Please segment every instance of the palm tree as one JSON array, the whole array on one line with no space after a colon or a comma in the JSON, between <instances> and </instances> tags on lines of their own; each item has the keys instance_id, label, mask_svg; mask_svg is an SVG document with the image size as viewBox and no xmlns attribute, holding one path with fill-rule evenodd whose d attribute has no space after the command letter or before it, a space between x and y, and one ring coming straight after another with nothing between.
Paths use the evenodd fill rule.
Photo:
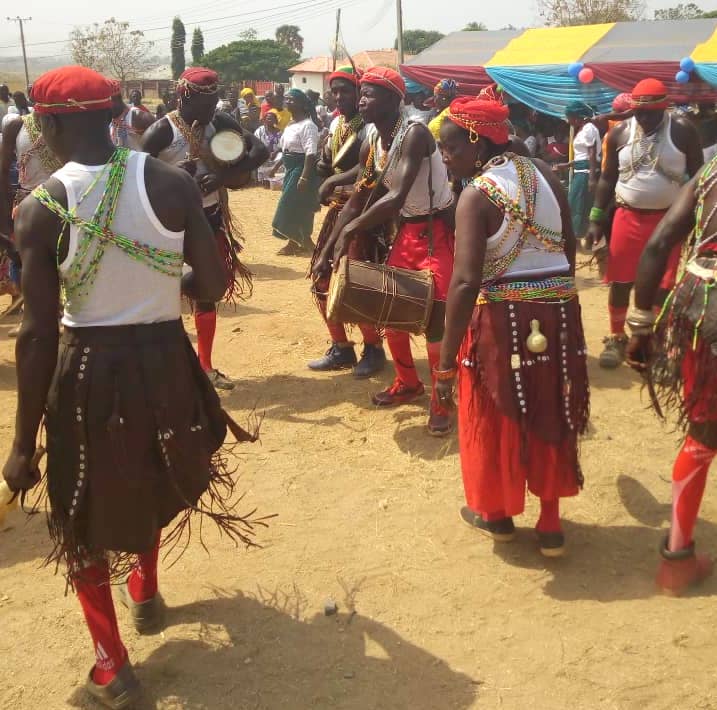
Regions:
<instances>
[{"instance_id":1,"label":"palm tree","mask_svg":"<svg viewBox=\"0 0 717 710\"><path fill-rule=\"evenodd\" d=\"M282 25L276 29L275 36L277 42L290 48L300 54L303 52L304 40L300 33L300 27L293 25Z\"/></svg>"}]
</instances>

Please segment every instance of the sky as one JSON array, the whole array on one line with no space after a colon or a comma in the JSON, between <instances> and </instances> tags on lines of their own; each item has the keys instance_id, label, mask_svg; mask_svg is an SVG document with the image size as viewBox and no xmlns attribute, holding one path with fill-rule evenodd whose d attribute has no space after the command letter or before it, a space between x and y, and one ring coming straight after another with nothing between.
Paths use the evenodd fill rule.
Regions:
<instances>
[{"instance_id":1,"label":"sky","mask_svg":"<svg viewBox=\"0 0 717 710\"><path fill-rule=\"evenodd\" d=\"M207 50L234 40L240 32L249 27L255 28L261 37L271 37L279 24L297 24L305 40L304 57L329 54L335 26L336 8L342 8L342 32L346 46L352 54L365 49L379 49L393 46L396 34L395 0L249 0L239 3L234 0L212 0L191 4L186 0L154 0L153 4L142 0L125 0L119 5L102 0L88 4L86 0L28 0L12 5L14 12L22 8L24 17L33 17L24 25L29 57L59 57L67 52L67 36L74 26L100 22L112 16L129 22L133 28L143 30L147 38L154 41L157 55L168 56L171 18L178 13L185 23L189 36L196 25L202 26ZM541 25L536 0L511 0L507 2L443 2L440 6L433 0L403 0L404 29L432 29L446 33L460 29L470 21L483 22L490 29L499 29L510 24L520 28ZM20 56L18 23L5 21L4 14L0 24L0 57ZM654 9L676 5L680 0L654 0L648 3L647 16L651 17ZM697 2L705 10L717 9L716 1Z\"/></svg>"}]
</instances>

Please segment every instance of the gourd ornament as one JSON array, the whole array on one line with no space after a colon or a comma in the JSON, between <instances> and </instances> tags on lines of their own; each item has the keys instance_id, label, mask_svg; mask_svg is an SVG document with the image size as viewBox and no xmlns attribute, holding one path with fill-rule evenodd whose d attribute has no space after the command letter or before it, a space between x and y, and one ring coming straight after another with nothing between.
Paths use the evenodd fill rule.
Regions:
<instances>
[{"instance_id":1,"label":"gourd ornament","mask_svg":"<svg viewBox=\"0 0 717 710\"><path fill-rule=\"evenodd\" d=\"M526 340L526 345L529 351L537 354L542 353L548 348L548 340L540 330L540 323L536 318L530 321L531 331Z\"/></svg>"}]
</instances>

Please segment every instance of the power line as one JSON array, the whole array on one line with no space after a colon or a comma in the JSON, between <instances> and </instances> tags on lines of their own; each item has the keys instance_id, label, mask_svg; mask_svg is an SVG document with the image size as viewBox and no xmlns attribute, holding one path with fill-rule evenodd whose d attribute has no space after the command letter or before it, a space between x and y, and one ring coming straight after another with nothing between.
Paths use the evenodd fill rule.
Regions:
<instances>
[{"instance_id":1,"label":"power line","mask_svg":"<svg viewBox=\"0 0 717 710\"><path fill-rule=\"evenodd\" d=\"M18 15L14 18L9 17L5 18L9 21L17 22L19 25L20 34L25 75L26 83L26 89L29 85L29 76L27 60L25 40L23 23L33 19L30 17L23 18Z\"/></svg>"},{"instance_id":2,"label":"power line","mask_svg":"<svg viewBox=\"0 0 717 710\"><path fill-rule=\"evenodd\" d=\"M321 0L317 2L310 0L300 0L299 2L295 2L273 8L265 15L252 19L252 16L267 13L267 9L257 10L220 17L208 18L185 23L191 25L197 25L205 23L218 22L241 18L251 22L267 21L272 19L286 16L302 10L319 9L323 6L335 5L336 0ZM67 43L69 39L67 39L29 43L25 46L29 47ZM171 24L143 29L135 27L132 29L139 29L143 32L150 32L171 29ZM16 49L21 45L8 45L0 46L0 50L5 49ZM341 2L348 2L348 0L341 0ZM224 28L209 28L213 29L226 29ZM290 8L296 8L295 12ZM332 12L336 9L332 8Z\"/></svg>"}]
</instances>

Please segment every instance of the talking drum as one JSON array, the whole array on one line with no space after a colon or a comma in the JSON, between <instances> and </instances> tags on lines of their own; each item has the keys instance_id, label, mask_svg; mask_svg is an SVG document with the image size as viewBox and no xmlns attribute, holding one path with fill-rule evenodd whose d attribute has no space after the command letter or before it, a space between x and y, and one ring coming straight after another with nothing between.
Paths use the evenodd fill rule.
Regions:
<instances>
[{"instance_id":1,"label":"talking drum","mask_svg":"<svg viewBox=\"0 0 717 710\"><path fill-rule=\"evenodd\" d=\"M244 156L246 152L246 144L242 134L235 130L227 129L216 132L209 142L209 149L212 156L219 163L225 165L232 165L240 161Z\"/></svg>"},{"instance_id":2,"label":"talking drum","mask_svg":"<svg viewBox=\"0 0 717 710\"><path fill-rule=\"evenodd\" d=\"M375 325L380 328L386 328L418 334L424 333L428 327L433 306L434 283L431 272L406 270L342 257L338 270L332 274L327 298L327 317L331 320L344 323L365 323Z\"/></svg>"}]
</instances>

